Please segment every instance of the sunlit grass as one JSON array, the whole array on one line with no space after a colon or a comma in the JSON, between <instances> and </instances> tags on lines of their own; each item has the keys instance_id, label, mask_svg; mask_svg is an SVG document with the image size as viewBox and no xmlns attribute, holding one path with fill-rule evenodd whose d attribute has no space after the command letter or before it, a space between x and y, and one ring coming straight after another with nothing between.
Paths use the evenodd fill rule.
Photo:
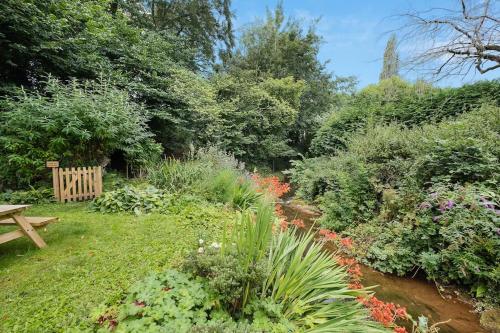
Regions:
<instances>
[{"instance_id":1,"label":"sunlit grass","mask_svg":"<svg viewBox=\"0 0 500 333\"><path fill-rule=\"evenodd\" d=\"M141 279L151 271L158 271L179 262L186 252L196 246L198 238L214 241L220 234L223 222L231 219L231 213L208 205L203 207L190 205L182 208L178 215L145 215L137 217L132 215L120 214L105 215L88 211L86 203L72 204L52 204L30 208L26 215L57 216L61 221L40 232L49 247L39 250L25 237L0 245L0 332L48 332L63 331L69 327L88 328L91 324L89 317L92 310L101 303L117 301L132 282ZM4 227L1 232L9 230Z\"/></svg>"}]
</instances>

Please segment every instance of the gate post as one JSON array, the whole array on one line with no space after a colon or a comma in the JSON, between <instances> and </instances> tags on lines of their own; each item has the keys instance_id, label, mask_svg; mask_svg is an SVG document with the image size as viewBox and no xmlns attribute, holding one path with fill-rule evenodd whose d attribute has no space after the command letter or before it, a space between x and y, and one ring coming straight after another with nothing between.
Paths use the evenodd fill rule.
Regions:
<instances>
[{"instance_id":1,"label":"gate post","mask_svg":"<svg viewBox=\"0 0 500 333\"><path fill-rule=\"evenodd\" d=\"M45 166L52 169L53 186L54 196L57 201L60 201L59 184L59 177L58 173L59 167L59 161L47 161Z\"/></svg>"}]
</instances>

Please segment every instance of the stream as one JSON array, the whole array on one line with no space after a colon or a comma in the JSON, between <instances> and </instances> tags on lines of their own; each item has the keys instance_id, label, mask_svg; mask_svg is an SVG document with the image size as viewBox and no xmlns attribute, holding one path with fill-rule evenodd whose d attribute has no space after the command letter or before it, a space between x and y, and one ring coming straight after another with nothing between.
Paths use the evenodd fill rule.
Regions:
<instances>
[{"instance_id":1,"label":"stream","mask_svg":"<svg viewBox=\"0 0 500 333\"><path fill-rule=\"evenodd\" d=\"M452 293L448 292L442 296L435 285L421 278L400 277L395 275L382 273L360 264L363 275L361 283L366 287L371 286L377 286L373 289L377 298L386 302L391 302L406 307L408 313L416 320L419 315L423 315L429 318L429 325L439 322L443 322L452 319L447 323L439 325L439 333L453 333L457 332L464 333L488 332L481 327L479 323L479 315L473 312L473 307L463 299L464 296L459 297ZM288 221L298 218L302 219L305 223L307 228L312 227L314 220L320 215L304 206L288 204L284 203L283 209ZM335 249L327 246L326 251L335 251Z\"/></svg>"}]
</instances>

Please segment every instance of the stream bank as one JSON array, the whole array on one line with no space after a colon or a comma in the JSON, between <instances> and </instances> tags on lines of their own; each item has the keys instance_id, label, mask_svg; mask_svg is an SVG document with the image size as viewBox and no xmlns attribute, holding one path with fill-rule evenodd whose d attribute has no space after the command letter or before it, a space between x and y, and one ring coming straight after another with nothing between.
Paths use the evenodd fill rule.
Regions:
<instances>
[{"instance_id":1,"label":"stream bank","mask_svg":"<svg viewBox=\"0 0 500 333\"><path fill-rule=\"evenodd\" d=\"M386 302L391 302L406 307L408 313L414 318L423 315L429 318L430 324L451 320L439 326L441 333L448 333L461 332L466 333L489 332L480 326L480 316L474 312L471 300L454 290L449 290L442 294L434 284L423 279L403 277L379 272L367 266L360 264L363 275L362 284L366 286L376 286L373 290L378 298ZM293 204L288 202L283 204L283 211L289 221L299 218L303 220L307 228L313 227L314 221L321 214L312 207ZM334 247L326 246L327 251L335 251Z\"/></svg>"}]
</instances>

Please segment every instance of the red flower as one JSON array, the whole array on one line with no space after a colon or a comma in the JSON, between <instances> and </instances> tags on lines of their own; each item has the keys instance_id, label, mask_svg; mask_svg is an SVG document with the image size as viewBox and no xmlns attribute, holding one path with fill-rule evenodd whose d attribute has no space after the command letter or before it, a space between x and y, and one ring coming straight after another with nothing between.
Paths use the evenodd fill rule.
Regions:
<instances>
[{"instance_id":1,"label":"red flower","mask_svg":"<svg viewBox=\"0 0 500 333\"><path fill-rule=\"evenodd\" d=\"M398 326L394 328L394 332L397 333L407 333L406 328Z\"/></svg>"},{"instance_id":2,"label":"red flower","mask_svg":"<svg viewBox=\"0 0 500 333\"><path fill-rule=\"evenodd\" d=\"M327 241L336 239L339 236L334 232L333 232L327 229L320 229L319 234L320 235L324 237Z\"/></svg>"},{"instance_id":3,"label":"red flower","mask_svg":"<svg viewBox=\"0 0 500 333\"><path fill-rule=\"evenodd\" d=\"M288 221L287 223L286 219L281 219L280 221L280 225L281 231L286 231L288 228Z\"/></svg>"},{"instance_id":4,"label":"red flower","mask_svg":"<svg viewBox=\"0 0 500 333\"><path fill-rule=\"evenodd\" d=\"M303 220L301 219L295 219L290 222L298 228L305 228L305 224Z\"/></svg>"},{"instance_id":5,"label":"red flower","mask_svg":"<svg viewBox=\"0 0 500 333\"><path fill-rule=\"evenodd\" d=\"M262 178L259 174L256 173L251 176L253 181L257 184L260 192L266 191L279 198L290 190L290 186L288 183L280 182L279 178L275 176L267 177Z\"/></svg>"},{"instance_id":6,"label":"red flower","mask_svg":"<svg viewBox=\"0 0 500 333\"><path fill-rule=\"evenodd\" d=\"M284 218L285 216L284 211L281 205L280 204L276 204L275 207L275 214L279 217Z\"/></svg>"},{"instance_id":7,"label":"red flower","mask_svg":"<svg viewBox=\"0 0 500 333\"><path fill-rule=\"evenodd\" d=\"M349 249L352 247L353 243L352 239L351 239L347 237L346 238L342 238L341 240L341 244L345 247Z\"/></svg>"},{"instance_id":8,"label":"red flower","mask_svg":"<svg viewBox=\"0 0 500 333\"><path fill-rule=\"evenodd\" d=\"M406 308L402 307L398 307L395 312L396 317L403 319L405 319L409 316L408 315L406 311Z\"/></svg>"}]
</instances>

